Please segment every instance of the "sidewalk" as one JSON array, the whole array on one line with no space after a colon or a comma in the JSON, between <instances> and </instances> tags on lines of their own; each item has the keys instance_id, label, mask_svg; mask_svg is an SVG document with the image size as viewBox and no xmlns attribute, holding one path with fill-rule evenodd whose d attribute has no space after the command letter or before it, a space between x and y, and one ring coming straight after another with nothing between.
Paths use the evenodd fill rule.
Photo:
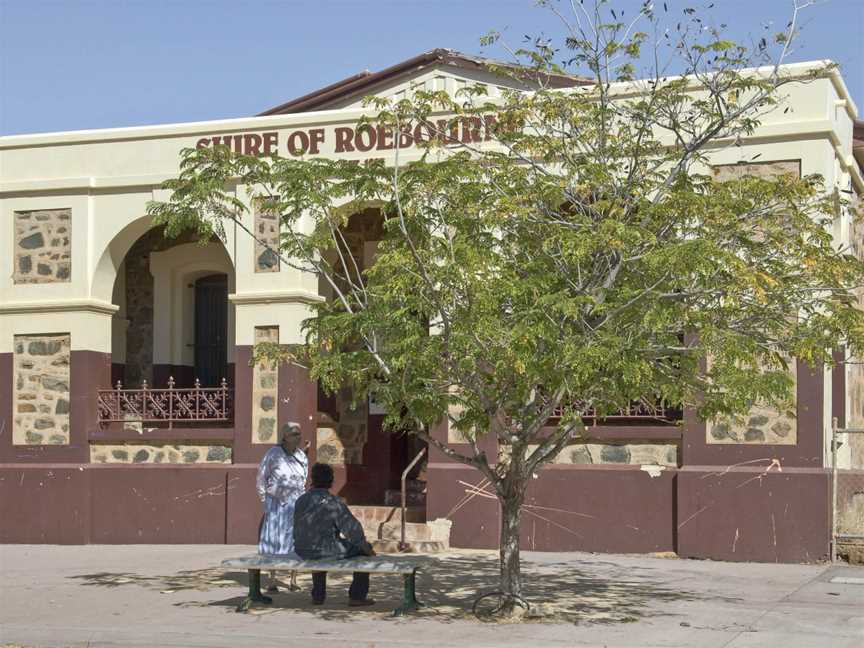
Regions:
<instances>
[{"instance_id":1,"label":"sidewalk","mask_svg":"<svg viewBox=\"0 0 864 648\"><path fill-rule=\"evenodd\" d=\"M221 559L254 553L253 546L178 545L71 546L0 545L0 644L59 648L158 647L271 648L281 647L563 646L748 648L780 646L784 648L860 647L864 638L864 568L843 566L742 564L586 553L523 553L527 597L545 616L543 621L498 625L479 622L469 614L475 593L494 589L497 566L494 552L460 551L427 558L429 565L418 576L418 597L430 607L405 620L389 616L400 600L401 586L398 577L372 577L372 595L379 603L371 609L349 609L345 604L345 578L330 578L327 605L313 608L309 602L310 576L300 575L301 592L276 594L273 606L238 615L233 609L245 594L246 574L218 569Z\"/></svg>"}]
</instances>

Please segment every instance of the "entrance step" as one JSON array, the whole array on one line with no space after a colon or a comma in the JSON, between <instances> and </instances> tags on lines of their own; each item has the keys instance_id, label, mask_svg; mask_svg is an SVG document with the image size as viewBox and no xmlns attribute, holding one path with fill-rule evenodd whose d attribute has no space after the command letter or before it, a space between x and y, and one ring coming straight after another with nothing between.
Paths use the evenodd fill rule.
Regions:
<instances>
[{"instance_id":1,"label":"entrance step","mask_svg":"<svg viewBox=\"0 0 864 648\"><path fill-rule=\"evenodd\" d=\"M406 503L408 507L426 507L426 492L406 490ZM389 489L385 491L384 505L401 507L401 490Z\"/></svg>"},{"instance_id":2,"label":"entrance step","mask_svg":"<svg viewBox=\"0 0 864 648\"><path fill-rule=\"evenodd\" d=\"M447 544L439 541L409 541L404 551L400 551L399 540L375 540L372 544L375 551L379 554L412 553L439 553L449 551Z\"/></svg>"},{"instance_id":3,"label":"entrance step","mask_svg":"<svg viewBox=\"0 0 864 648\"><path fill-rule=\"evenodd\" d=\"M401 507L395 506L371 506L351 505L349 508L354 516L366 527L389 523L400 523L402 518L401 511ZM426 518L425 507L413 506L406 507L406 522L425 522Z\"/></svg>"}]
</instances>

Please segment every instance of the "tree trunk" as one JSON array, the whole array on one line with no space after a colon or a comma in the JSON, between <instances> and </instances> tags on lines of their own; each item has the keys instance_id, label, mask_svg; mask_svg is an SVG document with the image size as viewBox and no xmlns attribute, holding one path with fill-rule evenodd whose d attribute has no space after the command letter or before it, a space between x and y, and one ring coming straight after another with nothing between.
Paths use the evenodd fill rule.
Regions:
<instances>
[{"instance_id":1,"label":"tree trunk","mask_svg":"<svg viewBox=\"0 0 864 648\"><path fill-rule=\"evenodd\" d=\"M521 509L524 497L520 489L516 488L517 493L500 499L502 510L499 554L500 560L500 586L507 598L503 611L509 613L513 611L514 605L514 597L522 597L522 587L519 540L520 534Z\"/></svg>"}]
</instances>

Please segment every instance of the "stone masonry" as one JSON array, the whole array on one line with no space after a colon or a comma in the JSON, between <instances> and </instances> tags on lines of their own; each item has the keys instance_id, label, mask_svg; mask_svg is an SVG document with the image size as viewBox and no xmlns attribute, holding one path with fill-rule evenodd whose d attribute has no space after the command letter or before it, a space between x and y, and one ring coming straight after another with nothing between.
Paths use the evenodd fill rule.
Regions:
<instances>
[{"instance_id":1,"label":"stone masonry","mask_svg":"<svg viewBox=\"0 0 864 648\"><path fill-rule=\"evenodd\" d=\"M280 268L279 257L273 250L279 250L279 214L260 209L256 209L254 215L254 229L256 237L260 242L256 241L255 250L255 272L278 272Z\"/></svg>"},{"instance_id":2,"label":"stone masonry","mask_svg":"<svg viewBox=\"0 0 864 648\"><path fill-rule=\"evenodd\" d=\"M351 390L346 388L339 392L336 399L339 416L338 423L323 413L319 413L316 441L318 458L322 461L336 465L363 464L363 451L368 438L367 424L369 411L368 402L351 403Z\"/></svg>"},{"instance_id":3,"label":"stone masonry","mask_svg":"<svg viewBox=\"0 0 864 648\"><path fill-rule=\"evenodd\" d=\"M69 443L70 414L70 335L66 333L46 335L19 335L14 337L14 352L13 356L14 376L13 396L14 410L13 445L63 445Z\"/></svg>"},{"instance_id":4,"label":"stone masonry","mask_svg":"<svg viewBox=\"0 0 864 648\"><path fill-rule=\"evenodd\" d=\"M13 275L14 284L65 282L71 282L71 209L52 209L14 212L15 257Z\"/></svg>"},{"instance_id":5,"label":"stone masonry","mask_svg":"<svg viewBox=\"0 0 864 648\"><path fill-rule=\"evenodd\" d=\"M252 405L252 443L265 444L274 444L277 439L278 366L271 362L259 362L253 368ZM268 343L279 343L279 330L278 326L255 327L255 344Z\"/></svg>"},{"instance_id":6,"label":"stone masonry","mask_svg":"<svg viewBox=\"0 0 864 648\"><path fill-rule=\"evenodd\" d=\"M154 463L187 464L210 463L231 463L232 451L230 446L204 444L184 444L173 442L154 442L148 443L131 442L127 443L95 443L90 446L90 463Z\"/></svg>"},{"instance_id":7,"label":"stone masonry","mask_svg":"<svg viewBox=\"0 0 864 648\"><path fill-rule=\"evenodd\" d=\"M797 441L797 422L793 413L779 411L756 403L747 416L739 420L725 419L708 422L706 432L706 442L710 444L744 444L795 445ZM785 174L800 177L800 160L784 160L745 164L718 165L712 168L715 179L722 182L750 176L769 178ZM796 362L790 362L792 376L797 387Z\"/></svg>"},{"instance_id":8,"label":"stone masonry","mask_svg":"<svg viewBox=\"0 0 864 648\"><path fill-rule=\"evenodd\" d=\"M577 465L592 464L600 465L609 464L677 466L678 448L676 444L648 443L604 444L598 443L576 443L567 446L553 459L552 463ZM534 450L537 446L529 446L529 453Z\"/></svg>"}]
</instances>

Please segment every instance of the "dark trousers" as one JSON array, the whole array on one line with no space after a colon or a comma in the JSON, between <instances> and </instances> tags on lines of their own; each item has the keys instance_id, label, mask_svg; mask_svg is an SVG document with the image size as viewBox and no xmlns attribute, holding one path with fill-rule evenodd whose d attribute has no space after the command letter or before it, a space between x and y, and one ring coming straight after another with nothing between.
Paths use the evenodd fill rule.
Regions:
<instances>
[{"instance_id":1,"label":"dark trousers","mask_svg":"<svg viewBox=\"0 0 864 648\"><path fill-rule=\"evenodd\" d=\"M369 590L369 573L365 572L354 572L352 582L348 592L350 600L362 600L367 597ZM312 577L313 581L312 596L313 601L322 602L326 599L326 588L327 572L313 572Z\"/></svg>"}]
</instances>

